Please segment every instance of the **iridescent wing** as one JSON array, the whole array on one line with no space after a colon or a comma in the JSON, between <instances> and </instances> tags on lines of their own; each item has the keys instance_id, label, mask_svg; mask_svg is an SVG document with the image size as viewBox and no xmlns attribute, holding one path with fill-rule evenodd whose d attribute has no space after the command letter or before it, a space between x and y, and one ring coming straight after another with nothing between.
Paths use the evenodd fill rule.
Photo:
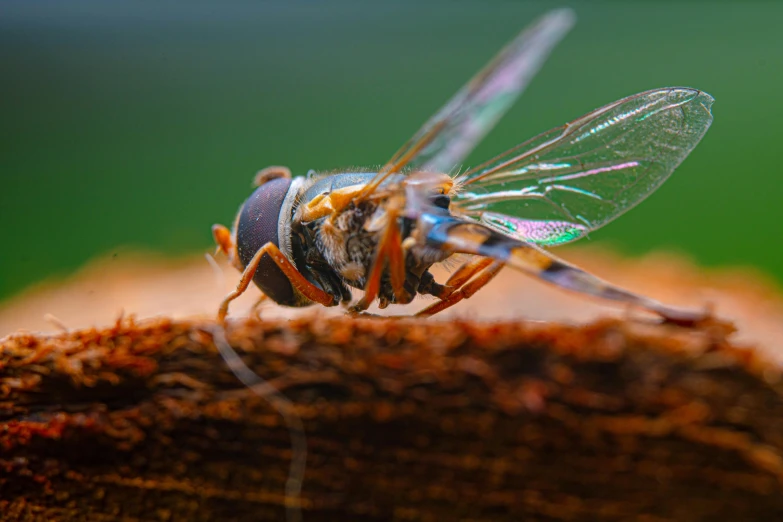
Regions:
<instances>
[{"instance_id":1,"label":"iridescent wing","mask_svg":"<svg viewBox=\"0 0 783 522\"><path fill-rule=\"evenodd\" d=\"M570 9L559 9L547 13L519 35L467 84L404 145L367 185L363 195L367 195L376 189L388 176L405 168L438 172L448 172L458 166L512 105L541 67L556 44L561 40L574 24L575 16Z\"/></svg>"},{"instance_id":2,"label":"iridescent wing","mask_svg":"<svg viewBox=\"0 0 783 522\"><path fill-rule=\"evenodd\" d=\"M713 97L691 88L666 88L636 94L595 110L572 122L544 133L457 177L457 185L463 187L453 202L458 212L478 219L484 224L509 236L545 246L566 243L580 238L609 222L637 204L661 185L699 142L712 122L711 107Z\"/></svg>"}]
</instances>

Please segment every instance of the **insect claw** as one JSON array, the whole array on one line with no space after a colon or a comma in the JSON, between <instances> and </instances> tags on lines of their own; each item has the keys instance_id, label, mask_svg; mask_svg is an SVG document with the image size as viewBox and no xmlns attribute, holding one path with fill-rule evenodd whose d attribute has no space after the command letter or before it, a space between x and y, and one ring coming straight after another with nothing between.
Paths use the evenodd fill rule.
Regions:
<instances>
[{"instance_id":1,"label":"insect claw","mask_svg":"<svg viewBox=\"0 0 783 522\"><path fill-rule=\"evenodd\" d=\"M351 317L357 317L364 314L364 312L360 310L357 309L356 306L352 306L347 309L346 314L347 315Z\"/></svg>"}]
</instances>

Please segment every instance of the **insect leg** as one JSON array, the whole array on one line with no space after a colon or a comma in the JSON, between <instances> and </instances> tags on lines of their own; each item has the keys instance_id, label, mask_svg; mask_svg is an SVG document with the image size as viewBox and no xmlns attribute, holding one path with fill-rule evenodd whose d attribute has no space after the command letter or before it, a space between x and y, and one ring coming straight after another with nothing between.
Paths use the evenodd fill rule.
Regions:
<instances>
[{"instance_id":1,"label":"insect leg","mask_svg":"<svg viewBox=\"0 0 783 522\"><path fill-rule=\"evenodd\" d=\"M402 238L398 224L396 215L394 215L387 228L387 249L388 265L393 293L397 302L403 301L407 293L404 287L406 278L405 269L405 254L402 244Z\"/></svg>"},{"instance_id":2,"label":"insect leg","mask_svg":"<svg viewBox=\"0 0 783 522\"><path fill-rule=\"evenodd\" d=\"M388 220L377 248L374 261L364 289L365 293L361 300L351 307L350 311L354 313L366 310L377 297L380 289L382 275L388 260L388 266L392 287L395 297L399 301L403 301L406 294L404 287L405 279L405 261L400 230L397 220L397 213L391 209L387 209L387 216Z\"/></svg>"},{"instance_id":3,"label":"insect leg","mask_svg":"<svg viewBox=\"0 0 783 522\"><path fill-rule=\"evenodd\" d=\"M294 288L311 301L327 306L335 305L334 298L307 280L283 254L274 243L269 242L258 250L246 267L235 290L230 293L221 303L218 313L218 320L221 322L225 320L230 302L244 293L255 275L259 263L264 255L269 255L278 267L283 272Z\"/></svg>"},{"instance_id":4,"label":"insect leg","mask_svg":"<svg viewBox=\"0 0 783 522\"><path fill-rule=\"evenodd\" d=\"M494 261L490 258L482 257L476 257L460 266L449 278L445 283L445 287L450 290L442 297L446 298L452 292L459 289L461 287L468 281L488 266Z\"/></svg>"},{"instance_id":5,"label":"insect leg","mask_svg":"<svg viewBox=\"0 0 783 522\"><path fill-rule=\"evenodd\" d=\"M222 225L216 224L212 227L213 236L217 247L215 254L222 252L231 258L234 253L234 244L229 229Z\"/></svg>"},{"instance_id":6,"label":"insect leg","mask_svg":"<svg viewBox=\"0 0 783 522\"><path fill-rule=\"evenodd\" d=\"M466 283L463 280L459 287L443 299L427 307L416 314L418 316L431 316L444 310L465 299L469 298L491 281L500 271L505 264L488 258L482 258L476 261L481 261L483 265L480 269L474 271L468 278L477 273L479 274L473 279ZM470 266L471 262L464 264L460 270L470 270L479 265Z\"/></svg>"}]
</instances>

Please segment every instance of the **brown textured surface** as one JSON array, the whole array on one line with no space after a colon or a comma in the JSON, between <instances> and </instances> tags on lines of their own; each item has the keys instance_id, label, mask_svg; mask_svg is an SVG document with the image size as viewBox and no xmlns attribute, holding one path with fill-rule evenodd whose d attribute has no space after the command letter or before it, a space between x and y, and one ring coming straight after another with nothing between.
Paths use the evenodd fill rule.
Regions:
<instances>
[{"instance_id":1,"label":"brown textured surface","mask_svg":"<svg viewBox=\"0 0 783 522\"><path fill-rule=\"evenodd\" d=\"M645 316L558 292L509 271L440 320L357 320L333 315L337 310L292 314L283 308L263 308L264 323L239 319L258 294L250 291L233 310L229 338L256 372L269 379L294 402L308 434L308 458L303 494L304 520L498 520L777 520L783 515L783 385L780 381L783 334L783 298L765 278L736 271L706 272L670 255L627 261L605 253L579 249L565 257L605 278L673 304L701 306L708 302L740 329L731 335L721 323L688 330L642 322ZM64 284L41 286L0 307L0 336L22 327L35 330L56 328L44 315L51 312L70 329L58 334L17 333L0 341L0 512L3 520L283 520L283 492L291 453L289 436L281 417L263 400L237 382L218 355L206 329L219 301L237 274L223 271L219 282L205 261L163 262L123 254L94 265ZM135 322L131 317L114 323L121 310L147 317L164 313L169 317Z\"/></svg>"},{"instance_id":2,"label":"brown textured surface","mask_svg":"<svg viewBox=\"0 0 783 522\"><path fill-rule=\"evenodd\" d=\"M253 369L276 384L294 402L307 430L309 455L303 498L305 520L771 520L783 517L783 404L779 371L753 352L730 345L720 324L696 330L608 320L582 327L519 323L483 324L336 318L277 321L237 321L227 335ZM159 320L137 324L127 320L105 330L88 330L48 337L18 335L2 343L0 501L5 520L282 520L281 500L290 452L288 435L279 417L266 402L240 386L222 363L202 323Z\"/></svg>"}]
</instances>

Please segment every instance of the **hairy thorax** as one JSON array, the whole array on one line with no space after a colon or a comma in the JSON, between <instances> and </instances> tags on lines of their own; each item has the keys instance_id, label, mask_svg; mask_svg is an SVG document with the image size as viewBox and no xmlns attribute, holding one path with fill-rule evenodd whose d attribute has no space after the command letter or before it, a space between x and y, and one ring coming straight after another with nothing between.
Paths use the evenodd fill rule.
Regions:
<instances>
[{"instance_id":1,"label":"hairy thorax","mask_svg":"<svg viewBox=\"0 0 783 522\"><path fill-rule=\"evenodd\" d=\"M326 218L319 226L316 235L316 245L321 255L347 285L359 289L364 289L375 259L377 249L389 217L385 207L385 201L366 201L350 206L333 219ZM431 265L448 257L447 253L414 245L405 252L405 295L403 301L395 299L388 269L383 272L379 294L381 308L390 303L408 303L419 293L438 294L442 287L436 283L428 271ZM415 221L405 218L398 218L398 226L401 232L403 241L415 231Z\"/></svg>"},{"instance_id":2,"label":"hairy thorax","mask_svg":"<svg viewBox=\"0 0 783 522\"><path fill-rule=\"evenodd\" d=\"M377 204L367 201L356 206L352 205L341 213L335 218L324 218L316 233L316 246L323 257L332 268L339 274L346 284L356 288L363 289L374 258L374 254L379 242L379 232L374 230L368 230L373 217L379 209Z\"/></svg>"}]
</instances>

